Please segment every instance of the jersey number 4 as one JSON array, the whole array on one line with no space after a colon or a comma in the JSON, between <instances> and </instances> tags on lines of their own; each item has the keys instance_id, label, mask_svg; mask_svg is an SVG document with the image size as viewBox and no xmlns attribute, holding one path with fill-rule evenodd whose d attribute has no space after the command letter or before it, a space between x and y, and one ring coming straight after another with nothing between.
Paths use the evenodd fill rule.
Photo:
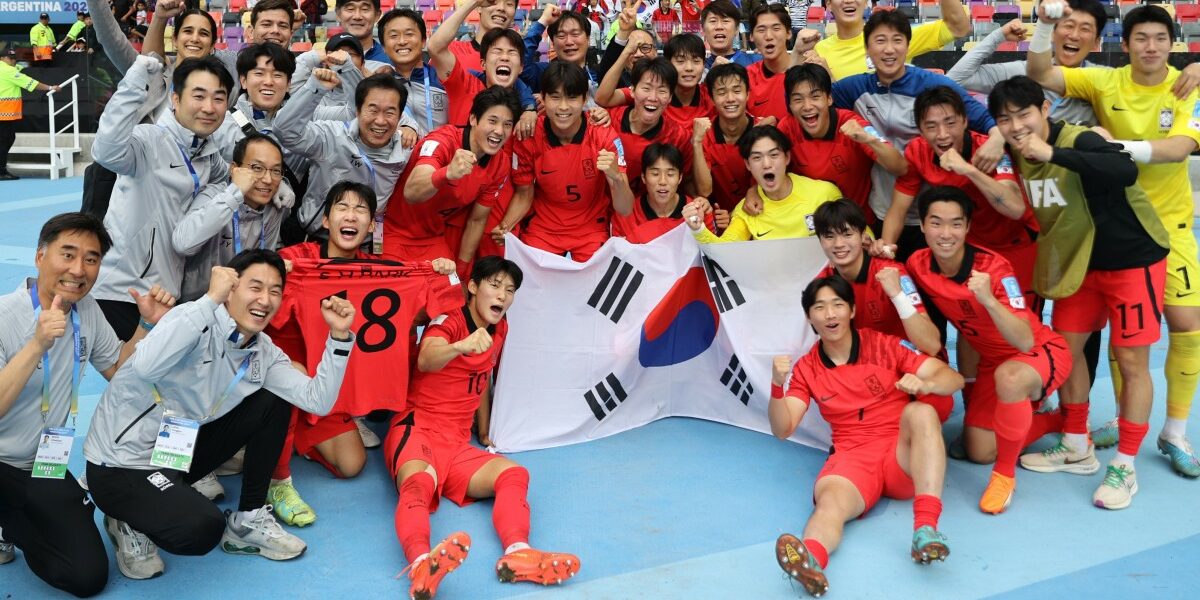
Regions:
<instances>
[{"instance_id":1,"label":"jersey number 4","mask_svg":"<svg viewBox=\"0 0 1200 600\"><path fill-rule=\"evenodd\" d=\"M401 307L401 297L396 291L385 288L378 288L363 296L359 310L364 318L364 323L356 332L356 345L360 351L369 353L387 350L395 343L398 337L398 329L391 319L397 315ZM343 290L334 295L347 298L347 292Z\"/></svg>"}]
</instances>

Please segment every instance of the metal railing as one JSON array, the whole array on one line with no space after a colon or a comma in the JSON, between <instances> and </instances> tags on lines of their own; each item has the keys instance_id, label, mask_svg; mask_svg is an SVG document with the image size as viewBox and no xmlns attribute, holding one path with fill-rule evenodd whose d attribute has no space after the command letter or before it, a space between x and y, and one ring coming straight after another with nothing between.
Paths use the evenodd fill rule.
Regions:
<instances>
[{"instance_id":1,"label":"metal railing","mask_svg":"<svg viewBox=\"0 0 1200 600\"><path fill-rule=\"evenodd\" d=\"M56 109L56 92L52 90L47 94L49 110L49 123L50 177L53 181L58 178L60 169L66 168L69 176L73 175L74 153L81 151L80 142L78 99L78 73L58 85L60 92L69 86L71 95L71 101ZM65 156L59 151L57 135L64 133L71 128L72 144ZM60 129L56 127L58 114L68 109L71 108L71 121ZM60 163L65 160L66 164Z\"/></svg>"}]
</instances>

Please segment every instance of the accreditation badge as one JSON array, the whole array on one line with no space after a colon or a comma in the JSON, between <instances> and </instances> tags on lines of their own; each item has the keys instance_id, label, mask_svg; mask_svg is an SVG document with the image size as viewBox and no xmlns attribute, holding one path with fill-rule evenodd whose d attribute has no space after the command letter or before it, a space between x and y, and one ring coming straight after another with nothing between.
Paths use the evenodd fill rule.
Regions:
<instances>
[{"instance_id":1,"label":"accreditation badge","mask_svg":"<svg viewBox=\"0 0 1200 600\"><path fill-rule=\"evenodd\" d=\"M47 427L41 432L32 472L32 478L63 479L67 471L67 464L70 456L75 434L74 428L64 427Z\"/></svg>"}]
</instances>

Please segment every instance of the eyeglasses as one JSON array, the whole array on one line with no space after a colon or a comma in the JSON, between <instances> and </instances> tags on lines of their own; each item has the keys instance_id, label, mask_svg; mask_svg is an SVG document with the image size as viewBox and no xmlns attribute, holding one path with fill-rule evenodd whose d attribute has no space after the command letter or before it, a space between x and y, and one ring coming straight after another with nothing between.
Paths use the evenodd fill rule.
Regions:
<instances>
[{"instance_id":1,"label":"eyeglasses","mask_svg":"<svg viewBox=\"0 0 1200 600\"><path fill-rule=\"evenodd\" d=\"M279 168L273 168L269 169L259 164L255 163L248 166L256 178L262 178L269 173L273 179L281 179L283 176L283 170Z\"/></svg>"},{"instance_id":2,"label":"eyeglasses","mask_svg":"<svg viewBox=\"0 0 1200 600\"><path fill-rule=\"evenodd\" d=\"M635 47L636 51L642 54L647 54L656 53L656 49L654 45L647 43L643 43L645 44L640 44Z\"/></svg>"}]
</instances>

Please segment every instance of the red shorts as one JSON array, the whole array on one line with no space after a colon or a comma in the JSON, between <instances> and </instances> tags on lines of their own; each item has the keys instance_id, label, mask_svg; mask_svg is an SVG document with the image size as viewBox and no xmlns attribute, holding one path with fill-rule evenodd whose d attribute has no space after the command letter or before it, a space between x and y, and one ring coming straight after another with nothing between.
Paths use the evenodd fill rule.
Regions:
<instances>
[{"instance_id":1,"label":"red shorts","mask_svg":"<svg viewBox=\"0 0 1200 600\"><path fill-rule=\"evenodd\" d=\"M1004 361L1017 361L1033 367L1038 373L1042 382L1042 392L1040 398L1031 398L1035 411L1043 400L1055 392L1066 380L1072 369L1072 355L1065 341L1059 335L1035 347L1029 353L1015 354ZM997 364L980 364L977 376L968 399L964 419L964 425L993 431L993 418L998 399L994 374Z\"/></svg>"},{"instance_id":2,"label":"red shorts","mask_svg":"<svg viewBox=\"0 0 1200 600\"><path fill-rule=\"evenodd\" d=\"M444 237L435 237L420 241L411 241L395 239L387 240L383 255L385 259L406 262L430 261L436 258L446 258L454 261L456 257Z\"/></svg>"},{"instance_id":3,"label":"red shorts","mask_svg":"<svg viewBox=\"0 0 1200 600\"><path fill-rule=\"evenodd\" d=\"M864 515L884 496L895 499L905 499L912 498L914 494L914 485L912 479L900 466L896 457L896 447L899 440L898 436L890 436L866 443L847 450L835 450L829 457L818 475L817 480L830 475L840 476L849 480L859 492L865 502Z\"/></svg>"},{"instance_id":4,"label":"red shorts","mask_svg":"<svg viewBox=\"0 0 1200 600\"><path fill-rule=\"evenodd\" d=\"M1065 299L1055 300L1052 320L1054 329L1072 333L1088 333L1102 330L1106 323L1111 323L1110 342L1115 346L1130 347L1151 345L1159 340L1162 316L1162 305L1166 279L1166 259L1149 266L1112 271L1089 271L1078 291Z\"/></svg>"},{"instance_id":5,"label":"red shorts","mask_svg":"<svg viewBox=\"0 0 1200 600\"><path fill-rule=\"evenodd\" d=\"M1043 305L1043 300L1035 293L1033 284L1034 276L1034 270L1037 257L1037 242L1030 242L1024 245L997 251L1003 257L1009 261L1023 293L1027 307L1040 319Z\"/></svg>"},{"instance_id":6,"label":"red shorts","mask_svg":"<svg viewBox=\"0 0 1200 600\"><path fill-rule=\"evenodd\" d=\"M437 486L430 512L436 511L439 497L445 497L461 507L474 501L468 494L468 485L475 473L489 462L500 457L465 443L445 439L435 431L426 429L414 424L411 414L403 418L397 417L393 419L383 446L386 467L393 480L397 477L400 467L413 460L426 462L433 467Z\"/></svg>"},{"instance_id":7,"label":"red shorts","mask_svg":"<svg viewBox=\"0 0 1200 600\"><path fill-rule=\"evenodd\" d=\"M568 236L527 229L521 236L521 240L528 245L554 254L565 255L569 252L572 259L577 262L585 262L611 237L607 231L598 231L579 233L573 233Z\"/></svg>"},{"instance_id":8,"label":"red shorts","mask_svg":"<svg viewBox=\"0 0 1200 600\"><path fill-rule=\"evenodd\" d=\"M294 444L296 452L322 465L336 477L341 477L338 470L322 456L315 446L319 444L351 431L357 431L357 425L349 414L335 413L319 418L315 424L309 422L308 415L302 412L297 415L294 437Z\"/></svg>"}]
</instances>

